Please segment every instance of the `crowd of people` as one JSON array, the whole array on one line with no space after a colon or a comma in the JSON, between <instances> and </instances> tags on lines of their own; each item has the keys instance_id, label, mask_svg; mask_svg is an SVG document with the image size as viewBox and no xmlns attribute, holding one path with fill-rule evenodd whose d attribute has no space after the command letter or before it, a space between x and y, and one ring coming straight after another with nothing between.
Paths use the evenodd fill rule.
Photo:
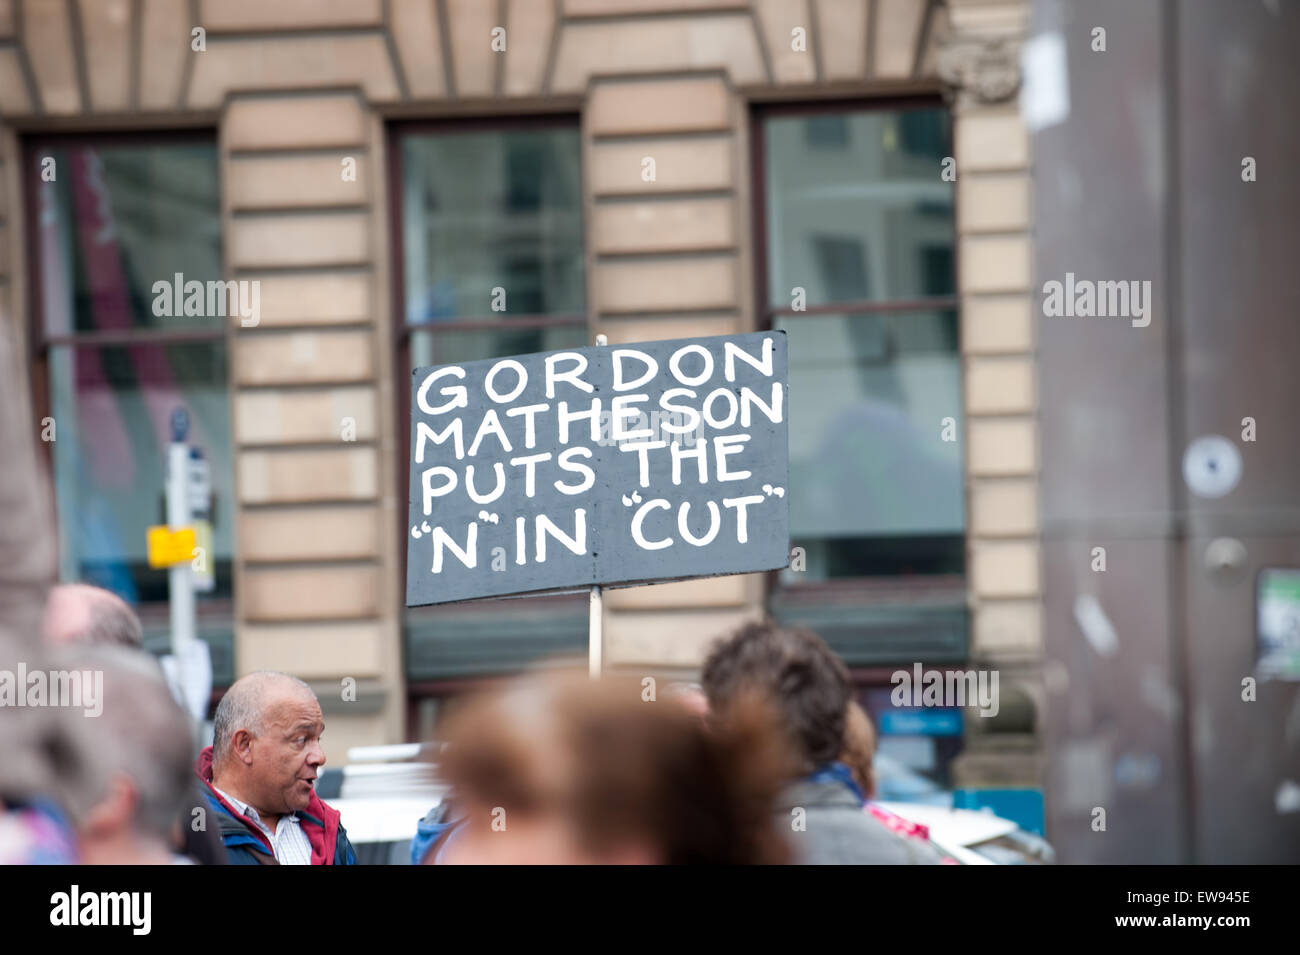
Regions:
<instances>
[{"instance_id":1,"label":"crowd of people","mask_svg":"<svg viewBox=\"0 0 1300 955\"><path fill-rule=\"evenodd\" d=\"M807 631L753 622L718 642L704 663L700 685L674 684L660 696L637 676L612 674L593 681L585 673L556 667L537 671L453 701L439 727L439 776L450 792L419 822L410 857L415 864L759 864L814 863L923 864L943 862L920 828L903 824L871 801L874 736L868 715L852 700L848 670L821 639ZM94 719L79 709L57 706L0 707L0 863L167 864L356 864L357 856L338 812L317 793L325 718L310 686L290 674L255 671L226 689L214 711L211 745L201 747L157 660L143 648L141 625L129 606L111 592L84 585L55 586L46 602L39 646L0 642L0 669L20 653L26 668L102 674L102 690Z\"/></svg>"}]
</instances>

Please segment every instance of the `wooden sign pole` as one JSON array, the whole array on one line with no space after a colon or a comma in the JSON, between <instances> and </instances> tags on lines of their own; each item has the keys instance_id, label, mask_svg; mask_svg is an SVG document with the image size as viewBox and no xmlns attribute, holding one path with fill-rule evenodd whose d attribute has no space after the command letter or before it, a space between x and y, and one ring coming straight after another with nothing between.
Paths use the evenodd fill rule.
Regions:
<instances>
[{"instance_id":1,"label":"wooden sign pole","mask_svg":"<svg viewBox=\"0 0 1300 955\"><path fill-rule=\"evenodd\" d=\"M590 590L589 613L589 674L592 679L597 679L601 676L603 641L603 628L602 623L603 609L602 591L600 585L594 585Z\"/></svg>"},{"instance_id":2,"label":"wooden sign pole","mask_svg":"<svg viewBox=\"0 0 1300 955\"><path fill-rule=\"evenodd\" d=\"M591 587L589 602L589 675L591 679L598 679L601 675L603 660L603 603L601 586L597 584ZM607 346L607 337L600 333L596 338L596 346Z\"/></svg>"}]
</instances>

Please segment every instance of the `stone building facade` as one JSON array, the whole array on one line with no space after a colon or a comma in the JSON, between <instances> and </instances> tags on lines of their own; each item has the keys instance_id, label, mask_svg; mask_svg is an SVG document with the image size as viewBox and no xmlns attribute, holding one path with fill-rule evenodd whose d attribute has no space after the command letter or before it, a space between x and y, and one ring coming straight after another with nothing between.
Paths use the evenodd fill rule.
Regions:
<instances>
[{"instance_id":1,"label":"stone building facade","mask_svg":"<svg viewBox=\"0 0 1300 955\"><path fill-rule=\"evenodd\" d=\"M401 341L396 130L425 121L470 127L562 116L579 135L585 341L605 333L611 343L748 331L763 326L761 258L769 230L756 220L764 186L755 157L763 117L797 105L814 111L926 104L950 115L955 178L951 268L960 344L959 436L964 533L955 602L960 631L940 663L998 668L1002 678L1003 733L969 718L953 781L1039 784L1033 708L1038 699L1041 624L1029 139L1017 112L1018 56L1029 13L1023 0L191 0L0 0L0 313L28 344L37 407L48 409L49 357L63 339L39 340L36 191L42 145L73 134L87 140L186 130L216 145L221 265L226 279L260 281L260 322L253 328L231 319L224 327L230 451L230 601L210 622L219 679L258 668L288 669L319 686L330 724L326 751L337 764L349 745L399 741L422 729L420 699L452 691L477 673L432 652L442 628L493 639L470 607L412 625L402 606L404 484ZM776 579L731 577L609 592L604 610L608 665L689 676L713 637L769 608ZM585 623L585 603L570 601L556 618L517 603L518 626L573 650L570 622ZM881 685L894 664L930 658L906 645L850 663L863 686ZM876 614L925 604L929 590L868 583ZM334 703L344 677L357 680L356 703ZM831 597L796 598L806 621ZM646 155L656 160L652 182L641 176ZM851 639L852 615L835 625Z\"/></svg>"}]
</instances>

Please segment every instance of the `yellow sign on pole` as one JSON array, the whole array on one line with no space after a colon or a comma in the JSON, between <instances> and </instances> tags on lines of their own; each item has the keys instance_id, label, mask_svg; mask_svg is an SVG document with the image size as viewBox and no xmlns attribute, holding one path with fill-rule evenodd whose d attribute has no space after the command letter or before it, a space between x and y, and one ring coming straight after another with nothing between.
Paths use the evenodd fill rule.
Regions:
<instances>
[{"instance_id":1,"label":"yellow sign on pole","mask_svg":"<svg viewBox=\"0 0 1300 955\"><path fill-rule=\"evenodd\" d=\"M195 591L201 593L215 591L215 582L213 546L213 529L210 520L198 519L194 521L195 543L192 565L192 582Z\"/></svg>"},{"instance_id":2,"label":"yellow sign on pole","mask_svg":"<svg viewBox=\"0 0 1300 955\"><path fill-rule=\"evenodd\" d=\"M148 527L147 536L148 562L151 568L163 568L192 561L195 546L196 536L194 527L186 527L173 530L165 525L157 525Z\"/></svg>"}]
</instances>

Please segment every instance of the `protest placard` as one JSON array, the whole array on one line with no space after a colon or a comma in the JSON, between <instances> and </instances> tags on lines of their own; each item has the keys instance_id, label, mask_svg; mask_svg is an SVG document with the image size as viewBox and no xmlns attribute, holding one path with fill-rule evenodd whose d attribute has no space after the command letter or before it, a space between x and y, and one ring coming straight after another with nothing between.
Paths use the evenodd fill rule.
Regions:
<instances>
[{"instance_id":1,"label":"protest placard","mask_svg":"<svg viewBox=\"0 0 1300 955\"><path fill-rule=\"evenodd\" d=\"M770 570L788 565L787 352L784 332L770 332L577 349L416 369L413 373L407 583L408 607L489 597Z\"/></svg>"}]
</instances>

